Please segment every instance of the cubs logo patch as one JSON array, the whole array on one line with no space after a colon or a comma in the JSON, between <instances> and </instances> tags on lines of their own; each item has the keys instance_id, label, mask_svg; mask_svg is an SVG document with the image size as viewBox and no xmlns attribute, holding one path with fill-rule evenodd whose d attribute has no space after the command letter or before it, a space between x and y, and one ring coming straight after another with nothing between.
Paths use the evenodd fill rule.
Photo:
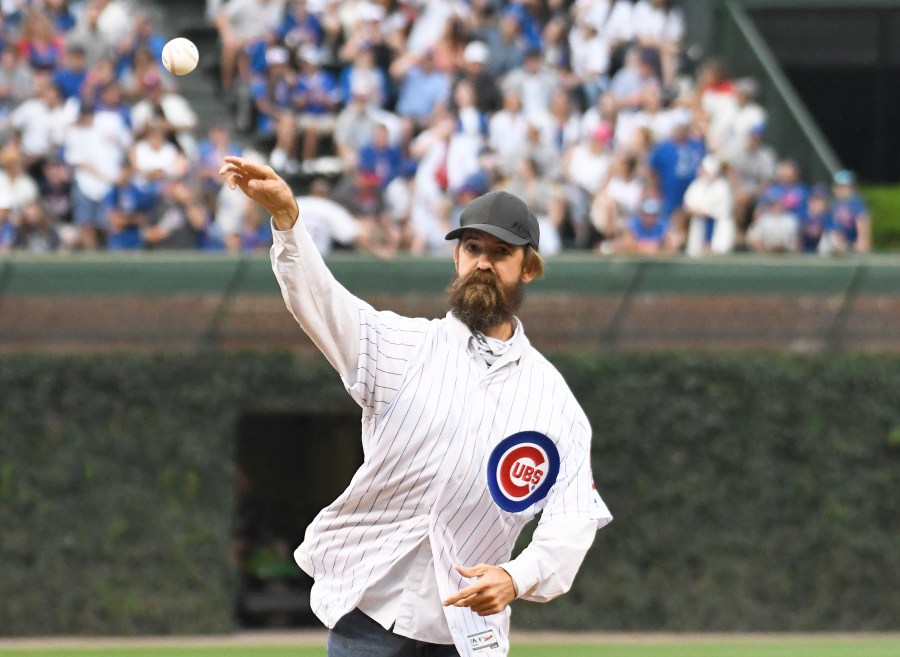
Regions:
<instances>
[{"instance_id":1,"label":"cubs logo patch","mask_svg":"<svg viewBox=\"0 0 900 657\"><path fill-rule=\"evenodd\" d=\"M488 460L487 473L488 487L494 502L502 509L508 512L520 512L545 498L555 482L559 472L560 459L556 445L545 435L531 430L514 434L502 440L492 451Z\"/></svg>"}]
</instances>

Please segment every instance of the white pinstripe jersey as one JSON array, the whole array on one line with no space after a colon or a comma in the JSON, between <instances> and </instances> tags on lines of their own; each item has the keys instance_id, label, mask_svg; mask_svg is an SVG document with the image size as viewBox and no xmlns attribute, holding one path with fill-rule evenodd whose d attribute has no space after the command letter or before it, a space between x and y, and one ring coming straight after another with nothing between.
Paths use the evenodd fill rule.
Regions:
<instances>
[{"instance_id":1,"label":"white pinstripe jersey","mask_svg":"<svg viewBox=\"0 0 900 657\"><path fill-rule=\"evenodd\" d=\"M273 266L290 310L341 373L350 395L361 405L364 462L344 492L314 519L295 555L300 566L315 579L311 600L314 611L329 628L357 605L368 587L386 577L392 565L428 540L432 550L438 591L442 600L470 583L453 569L455 565L500 564L510 560L514 542L524 525L541 511L543 520L591 520L602 526L612 518L593 487L590 466L590 429L587 419L559 373L529 343L523 332L490 368L468 346L473 334L451 315L437 320L414 319L377 311L356 298L358 338L355 367L336 349L335 331L352 331L350 315L329 318L329 308L348 307L346 293L305 248L299 259L292 239L304 240L303 230L295 228L291 237L277 234L272 253ZM443 610L459 654L485 657L507 655L509 610L487 618L451 605ZM307 293L314 303L297 301Z\"/></svg>"}]
</instances>

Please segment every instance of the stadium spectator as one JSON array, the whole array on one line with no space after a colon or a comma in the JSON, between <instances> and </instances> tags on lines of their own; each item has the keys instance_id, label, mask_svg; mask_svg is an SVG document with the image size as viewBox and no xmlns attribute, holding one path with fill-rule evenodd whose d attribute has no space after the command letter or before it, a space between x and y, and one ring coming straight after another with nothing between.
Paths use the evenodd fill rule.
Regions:
<instances>
[{"instance_id":1,"label":"stadium spectator","mask_svg":"<svg viewBox=\"0 0 900 657\"><path fill-rule=\"evenodd\" d=\"M729 161L730 171L735 198L735 215L739 236L744 234L752 218L758 198L767 189L775 174L777 163L777 157L773 148L764 143L765 125L757 125L748 132L746 147Z\"/></svg>"},{"instance_id":2,"label":"stadium spectator","mask_svg":"<svg viewBox=\"0 0 900 657\"><path fill-rule=\"evenodd\" d=\"M83 49L86 54L87 66L91 66L102 57L107 57L113 54L116 43L116 39L110 36L112 29L105 31L101 25L100 19L104 9L100 0L89 0L83 9L74 27L68 35L67 42L70 46L77 45ZM113 4L113 17L116 10Z\"/></svg>"},{"instance_id":3,"label":"stadium spectator","mask_svg":"<svg viewBox=\"0 0 900 657\"><path fill-rule=\"evenodd\" d=\"M799 168L796 162L789 158L784 158L776 166L774 178L761 195L768 200L776 199L784 210L795 215L800 221L805 215L808 186L800 180Z\"/></svg>"},{"instance_id":4,"label":"stadium spectator","mask_svg":"<svg viewBox=\"0 0 900 657\"><path fill-rule=\"evenodd\" d=\"M510 175L514 169L517 158L517 151L527 138L529 123L525 115L520 95L517 90L509 90L504 94L503 109L493 114L489 121L488 130L488 144L494 151L498 159L500 170L504 176Z\"/></svg>"},{"instance_id":5,"label":"stadium spectator","mask_svg":"<svg viewBox=\"0 0 900 657\"><path fill-rule=\"evenodd\" d=\"M389 93L389 84L387 76L383 70L376 65L374 48L369 45L360 47L349 64L343 68L340 80L340 86L342 97L346 100L350 95L351 85L364 85L371 89L369 96L369 103L382 109L387 101Z\"/></svg>"},{"instance_id":6,"label":"stadium spectator","mask_svg":"<svg viewBox=\"0 0 900 657\"><path fill-rule=\"evenodd\" d=\"M35 7L29 10L24 19L18 41L16 46L20 57L30 65L33 70L50 71L56 68L62 58L65 46L63 38L54 32L54 27L44 12Z\"/></svg>"},{"instance_id":7,"label":"stadium spectator","mask_svg":"<svg viewBox=\"0 0 900 657\"><path fill-rule=\"evenodd\" d=\"M750 134L760 126L764 126L767 119L767 112L755 101L758 91L758 84L754 78L745 77L737 80L735 84L736 104L736 110L734 116L723 130L720 154L726 161L732 162L742 156L748 147Z\"/></svg>"},{"instance_id":8,"label":"stadium spectator","mask_svg":"<svg viewBox=\"0 0 900 657\"><path fill-rule=\"evenodd\" d=\"M477 108L482 112L489 113L497 111L502 103L502 97L497 81L484 69L489 58L489 50L483 42L474 41L465 46L462 66L454 81L451 96L455 95L455 88L463 81L467 81L475 91Z\"/></svg>"},{"instance_id":9,"label":"stadium spectator","mask_svg":"<svg viewBox=\"0 0 900 657\"><path fill-rule=\"evenodd\" d=\"M296 127L292 107L295 83L295 74L290 65L290 54L283 46L272 46L266 52L265 57L267 69L266 76L257 80L252 87L252 94L256 115L255 137L259 140L274 141L274 146L269 158L269 163L277 170L288 172L288 167L295 173L299 165L293 157L296 139Z\"/></svg>"},{"instance_id":10,"label":"stadium spectator","mask_svg":"<svg viewBox=\"0 0 900 657\"><path fill-rule=\"evenodd\" d=\"M167 249L198 249L204 244L210 221L208 211L198 199L188 184L184 180L175 179L161 191L158 201L148 214L148 220L141 232L141 237L144 247L156 250ZM152 129L150 134L161 136L163 132Z\"/></svg>"},{"instance_id":11,"label":"stadium spectator","mask_svg":"<svg viewBox=\"0 0 900 657\"><path fill-rule=\"evenodd\" d=\"M833 220L833 229L831 233L831 247L833 251L840 252L852 251L858 253L865 253L869 251L871 246L871 222L868 209L864 201L856 192L855 186L856 182L854 174L846 169L833 174L833 193L834 199L831 206L831 213Z\"/></svg>"},{"instance_id":12,"label":"stadium spectator","mask_svg":"<svg viewBox=\"0 0 900 657\"><path fill-rule=\"evenodd\" d=\"M77 122L68 129L65 138L65 162L73 169L73 219L79 230L79 245L86 249L94 249L102 245L106 229L108 198L113 187L120 180L122 164L130 144L131 132L123 131L111 121L105 124L97 119L94 106L86 103L80 106Z\"/></svg>"},{"instance_id":13,"label":"stadium spectator","mask_svg":"<svg viewBox=\"0 0 900 657\"><path fill-rule=\"evenodd\" d=\"M38 81L38 90L36 96L20 104L10 115L10 124L15 130L18 136L26 168L32 170L39 168L44 159L56 155L63 141L67 126L75 120L78 110L77 101L64 104L60 90L49 80L48 76L44 75Z\"/></svg>"},{"instance_id":14,"label":"stadium spectator","mask_svg":"<svg viewBox=\"0 0 900 657\"><path fill-rule=\"evenodd\" d=\"M593 241L602 241L614 239L623 231L629 218L636 215L647 191L647 182L645 176L641 173L638 158L630 154L620 153L613 157L607 176L594 196L590 209L590 222L597 234Z\"/></svg>"},{"instance_id":15,"label":"stadium spectator","mask_svg":"<svg viewBox=\"0 0 900 657\"><path fill-rule=\"evenodd\" d=\"M279 38L289 50L299 51L305 47L318 47L322 40L324 32L321 22L317 16L309 10L308 2L304 0L289 0L284 16L277 30Z\"/></svg>"},{"instance_id":16,"label":"stadium spectator","mask_svg":"<svg viewBox=\"0 0 900 657\"><path fill-rule=\"evenodd\" d=\"M399 147L391 143L388 128L383 124L377 124L374 129L371 142L363 146L360 150L358 167L361 173L373 175L376 185L383 189L399 175L403 164L403 157Z\"/></svg>"},{"instance_id":17,"label":"stadium spectator","mask_svg":"<svg viewBox=\"0 0 900 657\"><path fill-rule=\"evenodd\" d=\"M16 226L20 223L22 209L29 204L35 202L39 199L39 189L35 180L24 170L22 154L16 143L11 143L3 148L0 153L0 191L1 207L9 210L12 222Z\"/></svg>"},{"instance_id":18,"label":"stadium spectator","mask_svg":"<svg viewBox=\"0 0 900 657\"><path fill-rule=\"evenodd\" d=\"M149 13L139 11L135 13L133 23L125 34L115 45L115 67L117 79L125 71L130 68L138 51L145 51L151 54L153 61L157 62L161 60L162 51L167 39L157 31L155 24Z\"/></svg>"},{"instance_id":19,"label":"stadium spectator","mask_svg":"<svg viewBox=\"0 0 900 657\"><path fill-rule=\"evenodd\" d=\"M166 138L171 141L188 157L194 157L196 153L196 140L194 136L194 129L197 124L197 116L187 99L179 93L167 89L163 86L161 76L152 71L148 71L142 80L143 90L143 98L134 105L131 112L131 126L137 136L143 136L151 122L163 127Z\"/></svg>"},{"instance_id":20,"label":"stadium spectator","mask_svg":"<svg viewBox=\"0 0 900 657\"><path fill-rule=\"evenodd\" d=\"M775 195L769 195L761 198L759 212L747 231L746 240L748 246L752 251L761 252L797 252L799 248L799 238L800 220L797 215L785 207L782 196Z\"/></svg>"},{"instance_id":21,"label":"stadium spectator","mask_svg":"<svg viewBox=\"0 0 900 657\"><path fill-rule=\"evenodd\" d=\"M643 46L652 48L659 52L661 73L664 84L669 85L674 81L677 70L685 28L684 16L676 0L638 0L633 9L632 24L637 42Z\"/></svg>"},{"instance_id":22,"label":"stadium spectator","mask_svg":"<svg viewBox=\"0 0 900 657\"><path fill-rule=\"evenodd\" d=\"M673 214L680 212L685 191L694 179L701 161L706 152L706 148L704 142L692 134L692 117L688 112L682 111L676 116L671 137L656 143L650 155L650 170L655 178L654 187L659 190L662 203L661 214L667 218L672 218Z\"/></svg>"},{"instance_id":23,"label":"stadium spectator","mask_svg":"<svg viewBox=\"0 0 900 657\"><path fill-rule=\"evenodd\" d=\"M161 121L151 121L147 126L144 137L135 142L130 151L130 162L134 172L134 183L140 193L138 208L151 213L162 197L169 183L184 176L187 170L187 160L167 138L166 127Z\"/></svg>"},{"instance_id":24,"label":"stadium spectator","mask_svg":"<svg viewBox=\"0 0 900 657\"><path fill-rule=\"evenodd\" d=\"M688 186L684 196L684 210L688 220L688 227L685 245L685 254L691 257L695 257L708 254L728 254L734 249L736 230L733 214L733 199L731 187L722 170L722 165L718 157L708 153L702 160L695 180Z\"/></svg>"},{"instance_id":25,"label":"stadium spectator","mask_svg":"<svg viewBox=\"0 0 900 657\"><path fill-rule=\"evenodd\" d=\"M620 112L633 112L639 110L644 99L645 89L649 86L657 86L661 83L654 69L655 57L653 51L635 45L627 52L624 65L615 75L610 82L608 91L615 103L616 109Z\"/></svg>"},{"instance_id":26,"label":"stadium spectator","mask_svg":"<svg viewBox=\"0 0 900 657\"><path fill-rule=\"evenodd\" d=\"M607 175L612 159L610 147L612 138L612 127L607 124L600 124L594 131L589 141L575 144L568 152L564 160L563 167L567 198L576 234L576 243L584 248L590 244L590 231L588 217L592 200L600 189Z\"/></svg>"},{"instance_id":27,"label":"stadium spectator","mask_svg":"<svg viewBox=\"0 0 900 657\"><path fill-rule=\"evenodd\" d=\"M495 78L501 78L522 64L525 52L525 41L520 32L519 19L515 12L507 10L502 13L496 26L486 30L479 36L486 44L491 54L486 64L485 69L488 74ZM529 52L536 52L535 48Z\"/></svg>"},{"instance_id":28,"label":"stadium spectator","mask_svg":"<svg viewBox=\"0 0 900 657\"><path fill-rule=\"evenodd\" d=\"M597 19L591 14L586 14L578 17L575 25L569 34L570 68L579 81L579 90L588 105L593 105L598 97L603 91L608 81L609 48L608 44L601 35L597 23Z\"/></svg>"},{"instance_id":29,"label":"stadium spectator","mask_svg":"<svg viewBox=\"0 0 900 657\"><path fill-rule=\"evenodd\" d=\"M81 88L87 76L87 64L86 51L79 45L75 44L67 47L61 64L55 68L52 79L60 90L64 98L67 99L80 96Z\"/></svg>"},{"instance_id":30,"label":"stadium spectator","mask_svg":"<svg viewBox=\"0 0 900 657\"><path fill-rule=\"evenodd\" d=\"M15 107L33 96L35 92L35 76L29 65L21 59L16 49L5 43L0 51L0 117L7 117Z\"/></svg>"},{"instance_id":31,"label":"stadium spectator","mask_svg":"<svg viewBox=\"0 0 900 657\"><path fill-rule=\"evenodd\" d=\"M331 74L322 68L322 55L315 46L307 45L299 49L300 70L296 85L293 92L292 101L297 114L296 127L302 137L301 146L301 159L305 161L311 160L319 155L321 140L325 137L331 137L335 129L337 113L340 102L340 93L336 83Z\"/></svg>"},{"instance_id":32,"label":"stadium spectator","mask_svg":"<svg viewBox=\"0 0 900 657\"><path fill-rule=\"evenodd\" d=\"M70 248L76 246L78 241L77 230L72 224L72 173L66 162L59 158L49 158L44 162L42 174L38 180L40 197L53 222L59 229L65 245Z\"/></svg>"},{"instance_id":33,"label":"stadium spectator","mask_svg":"<svg viewBox=\"0 0 900 657\"><path fill-rule=\"evenodd\" d=\"M112 187L106 199L106 247L111 250L134 250L143 248L144 244L141 235L141 231L147 220L147 208L142 208L142 193L134 183L132 167L128 161L124 160L121 165L119 178Z\"/></svg>"},{"instance_id":34,"label":"stadium spectator","mask_svg":"<svg viewBox=\"0 0 900 657\"><path fill-rule=\"evenodd\" d=\"M807 209L801 227L801 233L800 250L806 253L827 253L831 247L827 236L833 229L833 221L830 210L830 192L826 185L821 184L813 186L807 200Z\"/></svg>"},{"instance_id":35,"label":"stadium spectator","mask_svg":"<svg viewBox=\"0 0 900 657\"><path fill-rule=\"evenodd\" d=\"M676 247L669 230L669 221L661 213L662 208L658 200L649 197L641 203L639 212L629 218L626 228L618 239L611 244L612 251L616 253L651 255L673 253Z\"/></svg>"},{"instance_id":36,"label":"stadium spectator","mask_svg":"<svg viewBox=\"0 0 900 657\"><path fill-rule=\"evenodd\" d=\"M64 35L74 28L76 21L75 15L71 9L69 0L44 0L44 9L48 18L54 27L54 31L59 35Z\"/></svg>"},{"instance_id":37,"label":"stadium spectator","mask_svg":"<svg viewBox=\"0 0 900 657\"><path fill-rule=\"evenodd\" d=\"M560 88L560 80L554 69L544 66L540 50L530 50L525 54L522 66L512 70L505 76L502 87L505 95L511 92L518 96L525 114L532 116L538 116L546 112L556 91Z\"/></svg>"},{"instance_id":38,"label":"stadium spectator","mask_svg":"<svg viewBox=\"0 0 900 657\"><path fill-rule=\"evenodd\" d=\"M42 203L36 200L27 204L21 209L15 247L33 253L48 253L59 249L62 243L56 228Z\"/></svg>"},{"instance_id":39,"label":"stadium spectator","mask_svg":"<svg viewBox=\"0 0 900 657\"><path fill-rule=\"evenodd\" d=\"M411 52L397 58L390 68L390 74L399 85L398 97L395 110L408 122L404 133L410 135L422 129L438 104L446 102L450 91L450 79L446 73L438 70L434 67L433 50L429 49L419 55Z\"/></svg>"},{"instance_id":40,"label":"stadium spectator","mask_svg":"<svg viewBox=\"0 0 900 657\"><path fill-rule=\"evenodd\" d=\"M371 142L375 127L379 122L377 113L370 104L369 99L373 90L370 83L359 81L351 89L350 100L337 116L334 134L334 143L337 155L341 160L345 170L350 171L357 167L359 150L365 145Z\"/></svg>"},{"instance_id":41,"label":"stadium spectator","mask_svg":"<svg viewBox=\"0 0 900 657\"><path fill-rule=\"evenodd\" d=\"M282 0L226 0L216 15L215 22L221 42L219 61L221 72L221 83L223 90L227 93L232 91L237 62L240 53L247 45L264 38L269 34L276 33L282 22L284 4Z\"/></svg>"}]
</instances>

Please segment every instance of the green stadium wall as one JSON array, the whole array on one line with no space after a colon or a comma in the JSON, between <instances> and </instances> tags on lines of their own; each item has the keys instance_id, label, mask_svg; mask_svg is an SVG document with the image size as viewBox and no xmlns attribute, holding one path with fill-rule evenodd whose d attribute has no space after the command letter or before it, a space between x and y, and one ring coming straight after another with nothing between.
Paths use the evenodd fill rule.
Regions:
<instances>
[{"instance_id":1,"label":"green stadium wall","mask_svg":"<svg viewBox=\"0 0 900 657\"><path fill-rule=\"evenodd\" d=\"M897 356L661 353L553 356L587 413L594 429L593 464L596 481L616 520L600 532L571 593L547 605L515 603L514 626L531 629L602 630L831 631L900 629L900 515L896 512L900 479L900 360ZM250 412L347 413L355 408L324 361L290 353L197 350L169 354L61 355L0 355L0 635L212 633L232 631L237 579L231 554L235 434L240 415Z\"/></svg>"}]
</instances>

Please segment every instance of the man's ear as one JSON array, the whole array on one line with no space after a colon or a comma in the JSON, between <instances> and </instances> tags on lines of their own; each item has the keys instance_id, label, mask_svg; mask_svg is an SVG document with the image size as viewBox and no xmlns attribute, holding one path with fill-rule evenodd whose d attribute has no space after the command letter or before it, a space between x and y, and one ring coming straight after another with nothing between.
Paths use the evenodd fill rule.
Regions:
<instances>
[{"instance_id":1,"label":"man's ear","mask_svg":"<svg viewBox=\"0 0 900 657\"><path fill-rule=\"evenodd\" d=\"M453 257L455 268L457 275L459 272L459 252L461 243L458 239L454 247L453 253Z\"/></svg>"},{"instance_id":2,"label":"man's ear","mask_svg":"<svg viewBox=\"0 0 900 657\"><path fill-rule=\"evenodd\" d=\"M531 282L535 278L535 274L532 268L530 267L527 268L523 267L521 278L522 282L526 284Z\"/></svg>"}]
</instances>

